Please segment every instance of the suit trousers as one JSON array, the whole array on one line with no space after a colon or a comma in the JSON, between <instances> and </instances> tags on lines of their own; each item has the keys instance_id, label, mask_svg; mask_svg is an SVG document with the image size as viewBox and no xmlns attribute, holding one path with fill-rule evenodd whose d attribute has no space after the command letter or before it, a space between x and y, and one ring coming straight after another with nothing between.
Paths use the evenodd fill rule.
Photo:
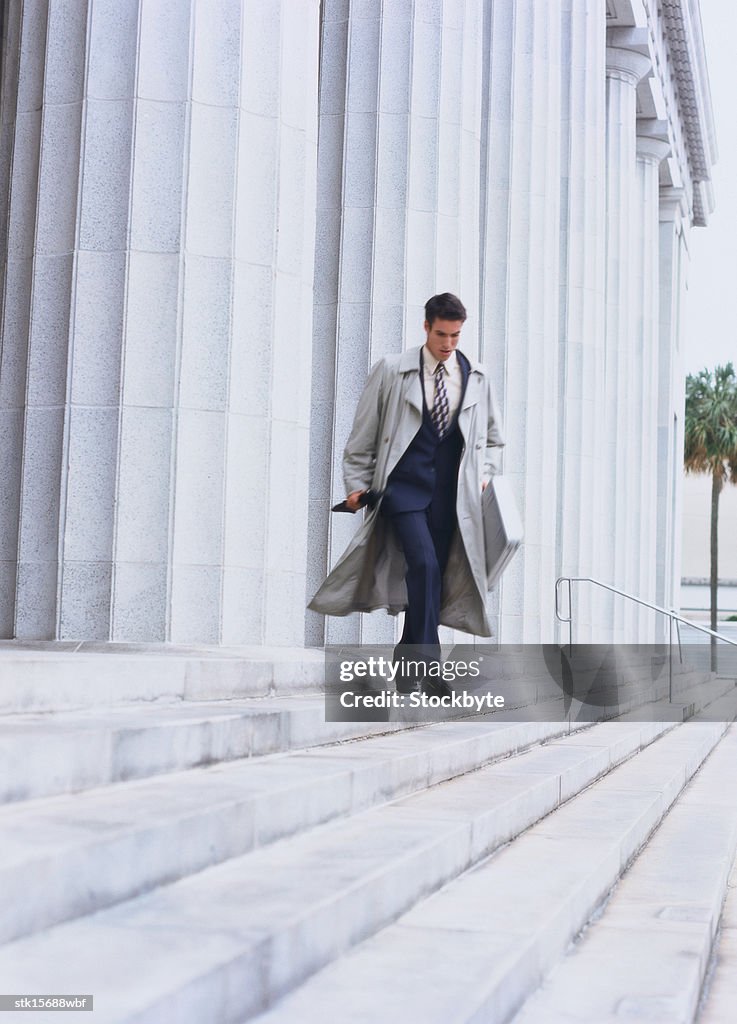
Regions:
<instances>
[{"instance_id":1,"label":"suit trousers","mask_svg":"<svg viewBox=\"0 0 737 1024\"><path fill-rule=\"evenodd\" d=\"M438 661L440 657L438 627L440 614L442 577L447 564L451 542L455 529L455 521L449 530L433 524L429 507L422 510L397 513L389 517L404 553L407 569L405 577L408 599L403 632L398 647L410 645L419 648L410 655L423 657L427 660Z\"/></svg>"}]
</instances>

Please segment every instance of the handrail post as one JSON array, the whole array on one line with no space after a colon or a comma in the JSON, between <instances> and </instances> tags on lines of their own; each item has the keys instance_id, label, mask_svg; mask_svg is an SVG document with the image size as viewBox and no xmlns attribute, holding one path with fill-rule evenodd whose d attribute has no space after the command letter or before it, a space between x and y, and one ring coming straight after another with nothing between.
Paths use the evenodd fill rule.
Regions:
<instances>
[{"instance_id":1,"label":"handrail post","mask_svg":"<svg viewBox=\"0 0 737 1024\"><path fill-rule=\"evenodd\" d=\"M557 619L562 623L568 624L569 630L569 655L572 650L572 579L569 577L560 577L556 580L555 587L555 614ZM568 613L567 617L563 616L560 607L560 585L564 583L567 584L568 608Z\"/></svg>"},{"instance_id":2,"label":"handrail post","mask_svg":"<svg viewBox=\"0 0 737 1024\"><path fill-rule=\"evenodd\" d=\"M683 658L681 642L680 622L677 618L675 621L676 625L676 631L679 650L679 660L680 664L683 664Z\"/></svg>"},{"instance_id":3,"label":"handrail post","mask_svg":"<svg viewBox=\"0 0 737 1024\"><path fill-rule=\"evenodd\" d=\"M672 664L673 652L673 616L669 614L669 704L673 702L672 688L673 684L673 668Z\"/></svg>"}]
</instances>

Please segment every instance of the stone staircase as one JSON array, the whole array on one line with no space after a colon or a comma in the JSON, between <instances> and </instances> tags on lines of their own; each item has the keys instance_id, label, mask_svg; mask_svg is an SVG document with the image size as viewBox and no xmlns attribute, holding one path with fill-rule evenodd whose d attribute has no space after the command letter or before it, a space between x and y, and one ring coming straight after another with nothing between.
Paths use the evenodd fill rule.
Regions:
<instances>
[{"instance_id":1,"label":"stone staircase","mask_svg":"<svg viewBox=\"0 0 737 1024\"><path fill-rule=\"evenodd\" d=\"M94 1016L68 1010L65 1019L162 1024L319 1021L528 1022L621 1020L726 1021L735 997L737 902L728 884L737 844L737 729L734 718L734 681L679 671L679 705L653 704L598 724L521 720L512 714L419 725L397 722L325 723L320 681L322 658L309 652L197 653L0 652L0 892L0 992L94 994ZM58 1020L52 1013L34 1012L34 1021ZM2 1021L28 1020L10 1011Z\"/></svg>"}]
</instances>

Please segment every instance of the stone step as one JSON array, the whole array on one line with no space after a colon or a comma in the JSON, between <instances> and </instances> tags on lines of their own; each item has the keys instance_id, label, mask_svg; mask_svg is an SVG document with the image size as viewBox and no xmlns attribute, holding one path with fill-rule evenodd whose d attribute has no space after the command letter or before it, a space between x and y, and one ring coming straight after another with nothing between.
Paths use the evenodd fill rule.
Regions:
<instances>
[{"instance_id":1,"label":"stone step","mask_svg":"<svg viewBox=\"0 0 737 1024\"><path fill-rule=\"evenodd\" d=\"M420 790L567 733L567 724L482 721L438 724L406 733L385 734L297 752L231 761L214 766L103 787L80 793L0 806L0 890L4 891L0 942L5 942L114 904L328 820L349 815ZM620 761L668 726L620 724L614 730L604 725L598 735L611 737L601 754ZM564 779L574 778L575 759Z\"/></svg>"},{"instance_id":2,"label":"stone step","mask_svg":"<svg viewBox=\"0 0 737 1024\"><path fill-rule=\"evenodd\" d=\"M326 723L324 699L321 695L206 702L193 702L26 715L17 714L0 718L0 803L26 800L85 790L113 783L241 758L301 748L406 728L407 722Z\"/></svg>"},{"instance_id":3,"label":"stone step","mask_svg":"<svg viewBox=\"0 0 737 1024\"><path fill-rule=\"evenodd\" d=\"M727 725L721 722L690 722L681 725L583 791L488 858L412 908L396 922L345 953L257 1018L260 1024L349 1019L353 1021L420 1020L427 1024L455 1022L506 1022L559 958L665 815L686 784L725 733ZM435 812L462 819L464 808L459 800L452 809L437 807Z\"/></svg>"},{"instance_id":4,"label":"stone step","mask_svg":"<svg viewBox=\"0 0 737 1024\"><path fill-rule=\"evenodd\" d=\"M319 650L280 648L195 648L149 645L40 643L29 647L13 642L0 643L0 715L98 708L179 701L226 700L323 692L325 684L325 653ZM495 677L519 681L523 703L539 698L539 693L555 689L539 655L531 661L513 651L488 657ZM690 687L710 674L675 660L674 671L681 685Z\"/></svg>"},{"instance_id":5,"label":"stone step","mask_svg":"<svg viewBox=\"0 0 737 1024\"><path fill-rule=\"evenodd\" d=\"M695 1019L700 1024L734 1024L737 1001L737 858L732 865L706 980L702 993L701 1002ZM725 775L731 782L725 788L733 803L735 798L735 759L727 767Z\"/></svg>"},{"instance_id":6,"label":"stone step","mask_svg":"<svg viewBox=\"0 0 737 1024\"><path fill-rule=\"evenodd\" d=\"M285 697L153 703L57 712L17 713L0 717L0 804L81 791L118 782L157 775L240 758L302 748L425 724L443 714L422 712L413 720L410 715L388 716L384 722L326 722L324 696L307 694ZM639 713L652 719L681 720L734 683L721 679L699 684L672 705L663 702L644 706ZM499 719L517 717L518 722L537 714L540 721L552 721L563 716L542 703L536 709L502 713ZM580 706L573 712L585 721L593 712Z\"/></svg>"},{"instance_id":7,"label":"stone step","mask_svg":"<svg viewBox=\"0 0 737 1024\"><path fill-rule=\"evenodd\" d=\"M604 835L586 840L578 867L588 882L572 901L583 914L604 892L724 731L724 725L681 725L610 771L611 765L632 749L621 730L634 730L646 744L664 729L652 723L603 723L399 800L254 851L117 906L5 945L0 951L0 976L7 991L95 991L97 1011L106 1022L233 1022L262 1009L316 971L392 921L497 849L493 863L523 844L522 860L531 870L532 886L546 883L549 898L571 902L568 882L583 821ZM505 928L515 928L517 913L524 924L538 904L521 895L515 872L492 889L507 912ZM370 993L386 1005L373 1019L450 1020L451 1016L427 1016L385 999L373 974ZM499 850L531 825L548 830L583 799L590 809L561 827L557 838L520 839ZM442 943L428 946L422 929L413 931L406 961L437 963ZM417 986L402 954L384 965L387 992L400 972L412 988ZM356 1003L352 992L344 1013L321 1012L321 1019L354 1019ZM482 911L483 903L465 899L465 913ZM540 868L560 861L556 878ZM433 901L427 900L411 913L426 913ZM564 932L576 917L569 906ZM282 1019L303 1020L301 1012ZM475 870L460 885L480 876ZM492 934L503 938L497 921ZM559 804L578 791L571 804ZM612 817L601 812L615 806ZM441 893L441 905L452 911Z\"/></svg>"},{"instance_id":8,"label":"stone step","mask_svg":"<svg viewBox=\"0 0 737 1024\"><path fill-rule=\"evenodd\" d=\"M579 1022L618 1020L660 1020L680 1024L690 1024L694 1020L737 846L737 790L724 782L737 776L737 727L731 726L728 734L704 764L625 875L591 925L514 1018L515 1024L573 1024ZM736 972L725 972L731 988L730 1021L735 1021Z\"/></svg>"},{"instance_id":9,"label":"stone step","mask_svg":"<svg viewBox=\"0 0 737 1024\"><path fill-rule=\"evenodd\" d=\"M658 687L659 697L652 690L645 688L637 695L629 695L613 704L597 704L564 697L550 676L545 680L526 679L506 690L506 710L492 713L497 717L520 721L561 721L565 719L580 724L630 717L653 721L684 721L731 692L734 705L734 714L737 715L737 690L734 679L689 671L674 675L673 700L669 700L667 679ZM385 720L420 723L439 720L437 712L420 709L390 709L385 712ZM468 692L472 694L480 692L469 687ZM722 713L728 716L729 709L725 707ZM464 717L464 712L458 711L458 717Z\"/></svg>"},{"instance_id":10,"label":"stone step","mask_svg":"<svg viewBox=\"0 0 737 1024\"><path fill-rule=\"evenodd\" d=\"M674 675L672 702L668 696L667 678L659 687L657 697L646 689L636 696L608 707L572 700L568 712L572 720L585 721L605 720L609 718L620 718L624 715L634 715L642 719L684 721L699 713L708 706L716 706L716 702L726 695L731 695L731 705L725 704L717 714L730 722L737 712L737 691L734 678L712 677L710 673L688 671ZM522 714L528 714L527 709L523 709Z\"/></svg>"},{"instance_id":11,"label":"stone step","mask_svg":"<svg viewBox=\"0 0 737 1024\"><path fill-rule=\"evenodd\" d=\"M212 700L291 695L299 693L316 693L324 690L325 652L310 649L250 648L225 649L146 645L87 644L79 651L67 644L41 644L30 646L0 643L0 714L57 711L178 700Z\"/></svg>"}]
</instances>

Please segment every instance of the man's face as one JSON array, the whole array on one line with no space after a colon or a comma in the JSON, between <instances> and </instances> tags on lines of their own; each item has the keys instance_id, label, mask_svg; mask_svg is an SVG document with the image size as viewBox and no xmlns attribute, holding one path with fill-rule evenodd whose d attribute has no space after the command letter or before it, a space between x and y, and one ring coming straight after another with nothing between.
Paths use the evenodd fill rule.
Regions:
<instances>
[{"instance_id":1,"label":"man's face","mask_svg":"<svg viewBox=\"0 0 737 1024\"><path fill-rule=\"evenodd\" d=\"M451 320L435 319L431 326L427 320L424 325L426 333L426 343L429 351L434 358L440 361L445 361L450 356L457 346L463 324L463 320Z\"/></svg>"}]
</instances>

